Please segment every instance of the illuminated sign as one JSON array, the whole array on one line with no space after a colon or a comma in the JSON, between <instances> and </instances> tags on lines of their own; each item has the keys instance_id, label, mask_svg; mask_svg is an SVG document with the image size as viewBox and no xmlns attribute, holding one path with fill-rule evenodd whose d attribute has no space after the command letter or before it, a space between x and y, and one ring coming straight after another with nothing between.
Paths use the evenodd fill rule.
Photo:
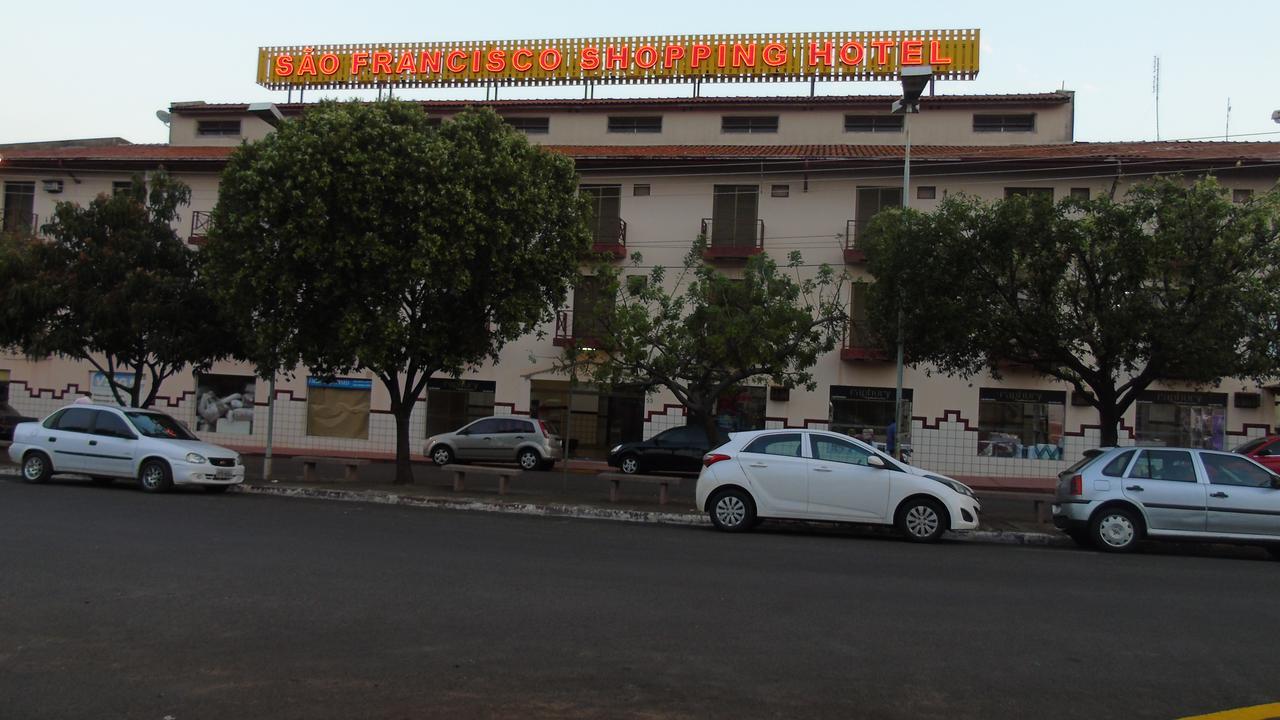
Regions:
<instances>
[{"instance_id":1,"label":"illuminated sign","mask_svg":"<svg viewBox=\"0 0 1280 720\"><path fill-rule=\"evenodd\" d=\"M259 48L257 83L268 88L352 88L616 83L834 81L895 79L902 66L930 65L938 79L965 80L976 78L979 68L979 30L942 30L612 37L565 39L272 47Z\"/></svg>"}]
</instances>

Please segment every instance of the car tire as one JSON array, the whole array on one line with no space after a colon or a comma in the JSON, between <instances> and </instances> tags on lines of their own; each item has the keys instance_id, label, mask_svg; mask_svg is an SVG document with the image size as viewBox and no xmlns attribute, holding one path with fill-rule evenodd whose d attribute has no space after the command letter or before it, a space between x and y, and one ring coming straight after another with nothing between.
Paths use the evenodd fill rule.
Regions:
<instances>
[{"instance_id":1,"label":"car tire","mask_svg":"<svg viewBox=\"0 0 1280 720\"><path fill-rule=\"evenodd\" d=\"M627 454L622 457L619 462L619 468L622 473L627 474L640 474L642 470L640 459L636 454Z\"/></svg>"},{"instance_id":2,"label":"car tire","mask_svg":"<svg viewBox=\"0 0 1280 720\"><path fill-rule=\"evenodd\" d=\"M937 541L948 528L948 516L945 507L935 500L924 498L914 498L900 505L895 516L895 524L901 534L909 541L925 543Z\"/></svg>"},{"instance_id":3,"label":"car tire","mask_svg":"<svg viewBox=\"0 0 1280 720\"><path fill-rule=\"evenodd\" d=\"M733 488L717 492L708 503L708 511L712 524L719 530L727 532L744 532L753 528L756 524L756 508L753 500L747 492Z\"/></svg>"},{"instance_id":4,"label":"car tire","mask_svg":"<svg viewBox=\"0 0 1280 720\"><path fill-rule=\"evenodd\" d=\"M140 487L146 492L155 493L161 493L169 491L173 487L171 470L167 463L157 460L147 460L140 468L138 479Z\"/></svg>"},{"instance_id":5,"label":"car tire","mask_svg":"<svg viewBox=\"0 0 1280 720\"><path fill-rule=\"evenodd\" d=\"M454 453L448 446L440 445L432 450L431 458L437 466L444 466L454 462Z\"/></svg>"},{"instance_id":6,"label":"car tire","mask_svg":"<svg viewBox=\"0 0 1280 720\"><path fill-rule=\"evenodd\" d=\"M1089 538L1095 548L1104 552L1125 553L1133 551L1142 535L1142 527L1135 511L1122 507L1109 507L1095 513L1089 524Z\"/></svg>"},{"instance_id":7,"label":"car tire","mask_svg":"<svg viewBox=\"0 0 1280 720\"><path fill-rule=\"evenodd\" d=\"M541 455L535 449L527 448L518 452L516 459L522 470L531 471L539 469L543 462Z\"/></svg>"},{"instance_id":8,"label":"car tire","mask_svg":"<svg viewBox=\"0 0 1280 720\"><path fill-rule=\"evenodd\" d=\"M102 487L113 485L114 481L114 478L108 477L91 477L90 482L94 485Z\"/></svg>"},{"instance_id":9,"label":"car tire","mask_svg":"<svg viewBox=\"0 0 1280 720\"><path fill-rule=\"evenodd\" d=\"M232 485L205 485L205 490L210 493L219 494L225 493Z\"/></svg>"},{"instance_id":10,"label":"car tire","mask_svg":"<svg viewBox=\"0 0 1280 720\"><path fill-rule=\"evenodd\" d=\"M25 482L35 484L44 483L48 481L52 475L52 466L48 457L43 452L31 452L24 457L22 467L22 477Z\"/></svg>"}]
</instances>

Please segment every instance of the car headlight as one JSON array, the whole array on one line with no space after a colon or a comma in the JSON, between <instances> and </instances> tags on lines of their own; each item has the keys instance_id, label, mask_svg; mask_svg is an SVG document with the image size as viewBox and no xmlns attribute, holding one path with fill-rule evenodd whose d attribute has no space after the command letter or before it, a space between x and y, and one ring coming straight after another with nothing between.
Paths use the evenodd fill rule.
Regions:
<instances>
[{"instance_id":1,"label":"car headlight","mask_svg":"<svg viewBox=\"0 0 1280 720\"><path fill-rule=\"evenodd\" d=\"M194 464L203 464L207 462L206 458L198 454L193 452L186 455L186 462Z\"/></svg>"},{"instance_id":2,"label":"car headlight","mask_svg":"<svg viewBox=\"0 0 1280 720\"><path fill-rule=\"evenodd\" d=\"M946 478L930 474L923 476L947 486L957 493L971 497L976 499L976 497L971 489L962 483Z\"/></svg>"},{"instance_id":3,"label":"car headlight","mask_svg":"<svg viewBox=\"0 0 1280 720\"><path fill-rule=\"evenodd\" d=\"M621 443L618 445L614 446L609 452L609 454L616 454L622 447Z\"/></svg>"}]
</instances>

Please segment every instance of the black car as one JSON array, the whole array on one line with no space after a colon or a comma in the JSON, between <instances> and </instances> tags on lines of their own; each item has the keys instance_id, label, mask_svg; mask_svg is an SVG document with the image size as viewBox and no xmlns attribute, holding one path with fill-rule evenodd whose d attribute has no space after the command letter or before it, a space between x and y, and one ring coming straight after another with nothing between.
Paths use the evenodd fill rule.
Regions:
<instances>
[{"instance_id":1,"label":"black car","mask_svg":"<svg viewBox=\"0 0 1280 720\"><path fill-rule=\"evenodd\" d=\"M26 422L35 422L37 418L22 416L5 403L0 402L0 441L12 441L14 428L18 424Z\"/></svg>"},{"instance_id":2,"label":"black car","mask_svg":"<svg viewBox=\"0 0 1280 720\"><path fill-rule=\"evenodd\" d=\"M703 456L712 449L728 441L728 436L721 431L718 442L710 447L703 428L692 426L684 426L670 429L660 433L645 441L625 443L617 446L610 451L607 464L629 474L655 472L674 472L695 474L701 471Z\"/></svg>"}]
</instances>

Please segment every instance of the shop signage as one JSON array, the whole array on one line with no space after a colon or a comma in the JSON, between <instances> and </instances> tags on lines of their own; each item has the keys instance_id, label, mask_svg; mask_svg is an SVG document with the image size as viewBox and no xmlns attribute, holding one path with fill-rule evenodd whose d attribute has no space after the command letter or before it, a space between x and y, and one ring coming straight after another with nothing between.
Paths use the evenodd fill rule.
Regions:
<instances>
[{"instance_id":1,"label":"shop signage","mask_svg":"<svg viewBox=\"0 0 1280 720\"><path fill-rule=\"evenodd\" d=\"M830 386L830 398L884 402L896 402L896 388L859 386ZM903 388L903 401L911 401L913 397L913 392L911 388Z\"/></svg>"},{"instance_id":2,"label":"shop signage","mask_svg":"<svg viewBox=\"0 0 1280 720\"><path fill-rule=\"evenodd\" d=\"M929 65L939 80L973 80L979 71L979 31L975 29L610 37L562 39L259 47L256 82L272 90L296 87L343 89L394 87L553 85L596 83L749 82L895 79L903 66Z\"/></svg>"},{"instance_id":3,"label":"shop signage","mask_svg":"<svg viewBox=\"0 0 1280 720\"><path fill-rule=\"evenodd\" d=\"M1142 402L1196 406L1227 407L1228 393L1196 392L1160 390L1154 391L1145 391L1138 394L1137 401Z\"/></svg>"},{"instance_id":4,"label":"shop signage","mask_svg":"<svg viewBox=\"0 0 1280 720\"><path fill-rule=\"evenodd\" d=\"M1065 405L1066 399L1066 392L1056 391L1030 390L1002 388L980 388L979 395L980 401L990 401L1024 403L1054 404Z\"/></svg>"},{"instance_id":5,"label":"shop signage","mask_svg":"<svg viewBox=\"0 0 1280 720\"><path fill-rule=\"evenodd\" d=\"M307 387L312 388L332 388L358 390L371 390L372 386L372 381L368 379L348 378L335 378L329 381L326 381L318 377L311 376L307 378Z\"/></svg>"}]
</instances>

